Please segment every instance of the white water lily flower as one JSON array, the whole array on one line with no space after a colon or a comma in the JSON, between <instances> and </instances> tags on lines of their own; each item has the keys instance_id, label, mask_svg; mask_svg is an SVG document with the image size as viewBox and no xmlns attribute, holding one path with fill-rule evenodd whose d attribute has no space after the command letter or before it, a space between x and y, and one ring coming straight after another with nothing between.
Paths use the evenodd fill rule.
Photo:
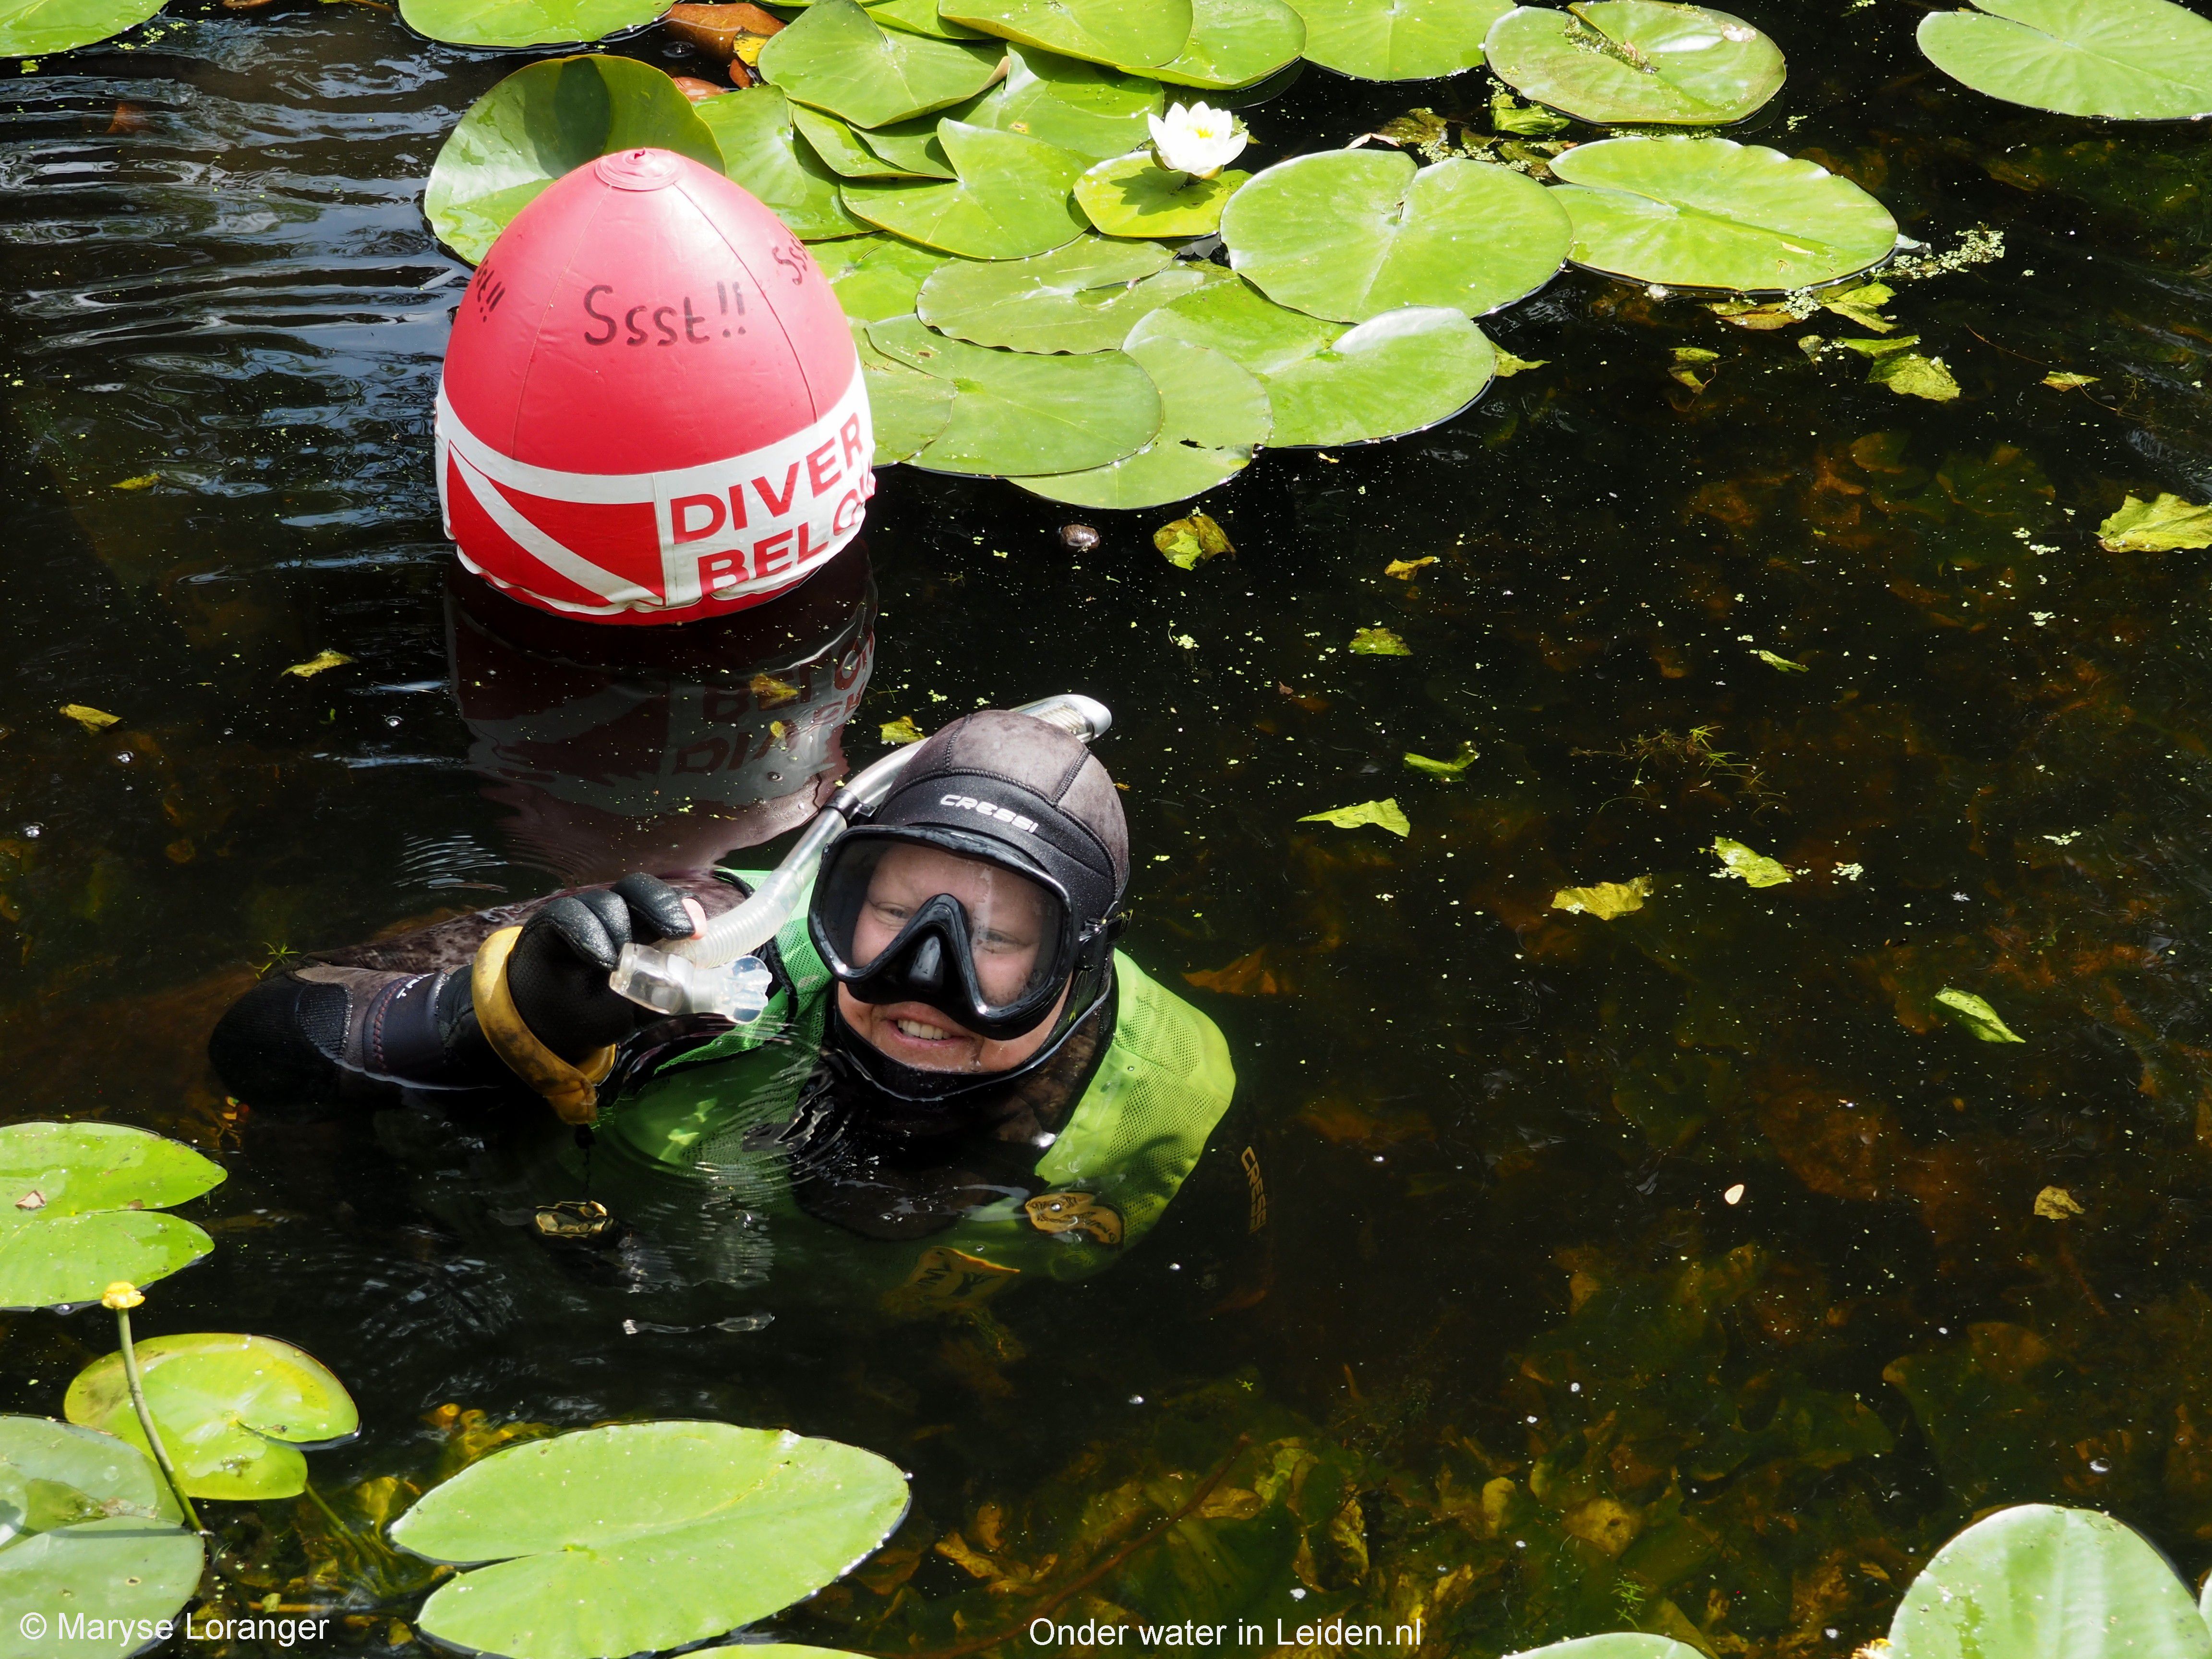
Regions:
<instances>
[{"instance_id":1,"label":"white water lily flower","mask_svg":"<svg viewBox=\"0 0 2212 1659\"><path fill-rule=\"evenodd\" d=\"M1201 101L1187 106L1178 102L1164 116L1148 115L1156 161L1166 171L1184 173L1198 179L1212 179L1244 149L1249 137L1243 125L1231 112L1213 109Z\"/></svg>"}]
</instances>

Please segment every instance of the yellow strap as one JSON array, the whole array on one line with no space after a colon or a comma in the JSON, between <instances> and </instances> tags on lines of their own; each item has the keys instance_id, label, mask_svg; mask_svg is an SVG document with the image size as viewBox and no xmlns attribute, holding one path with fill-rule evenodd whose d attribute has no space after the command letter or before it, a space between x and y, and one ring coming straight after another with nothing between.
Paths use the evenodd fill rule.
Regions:
<instances>
[{"instance_id":1,"label":"yellow strap","mask_svg":"<svg viewBox=\"0 0 2212 1659\"><path fill-rule=\"evenodd\" d=\"M483 944L474 960L472 970L473 1004L480 1029L501 1061L528 1086L549 1102L564 1122L586 1126L596 1121L596 1085L611 1073L617 1051L611 1043L588 1058L582 1066L571 1064L550 1050L527 1026L514 1004L507 977L507 962L521 928L510 927L495 931Z\"/></svg>"}]
</instances>

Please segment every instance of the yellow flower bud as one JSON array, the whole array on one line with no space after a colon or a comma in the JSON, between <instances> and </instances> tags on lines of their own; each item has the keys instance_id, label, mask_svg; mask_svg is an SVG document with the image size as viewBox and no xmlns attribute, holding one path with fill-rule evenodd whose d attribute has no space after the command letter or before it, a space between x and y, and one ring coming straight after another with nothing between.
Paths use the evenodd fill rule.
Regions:
<instances>
[{"instance_id":1,"label":"yellow flower bud","mask_svg":"<svg viewBox=\"0 0 2212 1659\"><path fill-rule=\"evenodd\" d=\"M124 1310L140 1306L145 1298L131 1281L119 1280L110 1283L102 1297L101 1304L109 1310Z\"/></svg>"}]
</instances>

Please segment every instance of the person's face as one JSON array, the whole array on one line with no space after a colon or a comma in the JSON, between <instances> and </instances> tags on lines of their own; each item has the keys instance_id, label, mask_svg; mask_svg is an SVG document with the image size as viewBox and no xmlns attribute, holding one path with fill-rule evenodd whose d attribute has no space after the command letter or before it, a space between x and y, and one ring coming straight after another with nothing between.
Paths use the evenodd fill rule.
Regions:
<instances>
[{"instance_id":1,"label":"person's face","mask_svg":"<svg viewBox=\"0 0 2212 1659\"><path fill-rule=\"evenodd\" d=\"M1054 920L1049 899L1036 884L989 865L927 847L892 843L876 865L854 930L851 956L857 964L871 963L890 944L922 904L940 893L961 902L971 921L970 949L981 990L994 1005L1013 1002L1029 984ZM1068 991L1064 983L1059 998L1035 1027L1010 1039L993 1039L969 1030L939 1011L913 1000L878 1006L862 1002L842 985L838 988L839 1010L848 1028L888 1057L920 1070L986 1073L1012 1068L1036 1054L1056 1024Z\"/></svg>"}]
</instances>

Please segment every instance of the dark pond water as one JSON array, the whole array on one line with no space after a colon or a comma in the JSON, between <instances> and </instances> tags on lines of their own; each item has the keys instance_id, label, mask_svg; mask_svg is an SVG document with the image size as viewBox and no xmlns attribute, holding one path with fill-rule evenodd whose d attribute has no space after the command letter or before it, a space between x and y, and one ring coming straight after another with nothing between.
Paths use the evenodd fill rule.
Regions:
<instances>
[{"instance_id":1,"label":"dark pond water","mask_svg":"<svg viewBox=\"0 0 2212 1659\"><path fill-rule=\"evenodd\" d=\"M1056 1606L1166 1618L1420 1617L1430 1651L1477 1655L1638 1624L1730 1656L1842 1656L1880 1632L1918 1562L1979 1510L2028 1498L2108 1507L2196 1573L2212 1562L2212 1100L2205 558L2102 551L2094 528L2129 491L2211 495L2212 177L2203 134L2026 117L1950 87L1917 58L1908 6L1742 7L1791 54L1792 82L1756 135L1853 176L1941 252L1987 225L2003 257L1905 284L1889 311L1964 388L1948 406L1895 395L1796 340L1856 331L1826 313L1770 333L1575 274L1491 325L1533 371L1440 429L1379 447L1271 455L1206 502L1239 550L1186 574L1152 550L1161 513L1107 520L1096 552L1062 551L1058 514L1006 487L886 471L867 538L879 618L857 562L744 647L739 667L869 675L846 750L871 758L878 725L1078 688L1109 701L1138 854L1132 953L1221 1023L1263 1130L1276 1243L1265 1274L1211 1302L1174 1278L1211 1223L1185 1217L1101 1279L1002 1303L992 1320L915 1328L793 1304L760 1329L687 1328L682 1299L553 1257L507 1224L503 1126L402 1113L306 1126L234 1111L201 1056L215 1015L271 958L787 827L788 806L716 825L670 814L684 745L726 737L727 682L669 646L614 665L532 648L451 598L428 457L439 355L465 272L430 241L416 204L441 134L511 63L425 46L381 9L284 1L258 13L191 12L8 83L0 213L7 597L0 730L0 1028L16 1115L105 1116L219 1148L229 1181L196 1206L220 1249L149 1298L140 1331L265 1331L322 1356L363 1404L361 1439L313 1460L318 1487L349 1517L382 1516L499 1435L635 1416L708 1415L848 1438L914 1471L915 1512L878 1560L776 1628L876 1653L976 1651L1225 1474L1198 1510ZM331 1651L408 1651L418 1579L393 1560L345 1553L307 1504L216 1507L236 1565L221 1595L337 1611ZM1266 158L1344 140L1414 106L1478 107L1482 82L1365 88L1317 75L1250 115ZM0 1321L0 1408L47 1413L111 1334L98 1313ZM1644 908L1610 922L1551 908L1559 888L1656 877ZM2024 1042L1984 1044L1932 1012L1946 988L1984 996ZM1408 837L1296 823L1304 813L1395 794ZM1796 878L1763 890L1716 878L1717 836L1778 858ZM1480 757L1455 783L1401 767L1466 743ZM1677 346L1718 353L1702 394L1668 378ZM1396 630L1410 657L1349 654L1355 629ZM747 775L715 798L738 807L795 783ZM483 665L506 664L520 700L469 695ZM282 672L327 649L356 660L310 679ZM68 702L121 716L93 733L56 712Z\"/></svg>"}]
</instances>

